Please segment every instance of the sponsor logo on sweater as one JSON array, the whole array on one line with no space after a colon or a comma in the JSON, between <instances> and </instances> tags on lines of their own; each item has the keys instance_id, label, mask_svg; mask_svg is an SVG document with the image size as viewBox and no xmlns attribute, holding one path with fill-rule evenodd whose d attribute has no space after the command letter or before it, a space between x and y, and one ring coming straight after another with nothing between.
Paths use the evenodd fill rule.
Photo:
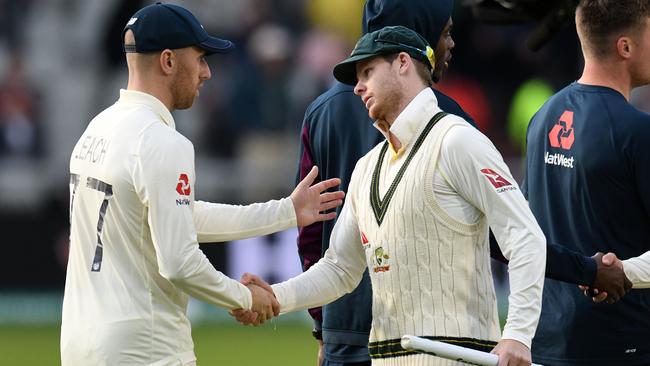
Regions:
<instances>
[{"instance_id":1,"label":"sponsor logo on sweater","mask_svg":"<svg viewBox=\"0 0 650 366\"><path fill-rule=\"evenodd\" d=\"M574 157L568 157L563 154L559 153L552 154L546 151L544 158L546 164L559 166L569 168L574 168Z\"/></svg>"},{"instance_id":2,"label":"sponsor logo on sweater","mask_svg":"<svg viewBox=\"0 0 650 366\"><path fill-rule=\"evenodd\" d=\"M364 232L361 231L361 239L362 245L364 248L368 248L370 244Z\"/></svg>"},{"instance_id":3,"label":"sponsor logo on sweater","mask_svg":"<svg viewBox=\"0 0 650 366\"><path fill-rule=\"evenodd\" d=\"M498 193L502 193L507 191L516 190L516 187L512 185L509 181L495 171L489 168L485 168L480 170L481 172L489 181L495 188Z\"/></svg>"},{"instance_id":4,"label":"sponsor logo on sweater","mask_svg":"<svg viewBox=\"0 0 650 366\"><path fill-rule=\"evenodd\" d=\"M549 139L550 146L556 148L560 148L566 150L570 150L575 140L573 124L573 112L568 110L563 112L558 121L552 128L548 135Z\"/></svg>"},{"instance_id":5,"label":"sponsor logo on sweater","mask_svg":"<svg viewBox=\"0 0 650 366\"><path fill-rule=\"evenodd\" d=\"M191 192L191 189L188 176L184 173L180 174L176 188L176 191L182 196L189 196Z\"/></svg>"},{"instance_id":6,"label":"sponsor logo on sweater","mask_svg":"<svg viewBox=\"0 0 650 366\"><path fill-rule=\"evenodd\" d=\"M191 191L188 175L184 173L181 173L176 186L176 190L179 195L183 197L176 199L177 206L190 205L190 200L186 197L190 195Z\"/></svg>"}]
</instances>

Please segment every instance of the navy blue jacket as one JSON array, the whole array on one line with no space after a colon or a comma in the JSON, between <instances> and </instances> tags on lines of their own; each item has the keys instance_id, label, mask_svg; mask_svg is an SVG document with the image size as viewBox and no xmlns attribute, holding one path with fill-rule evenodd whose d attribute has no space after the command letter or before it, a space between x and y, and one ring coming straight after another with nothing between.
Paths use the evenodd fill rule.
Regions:
<instances>
[{"instance_id":1,"label":"navy blue jacket","mask_svg":"<svg viewBox=\"0 0 650 366\"><path fill-rule=\"evenodd\" d=\"M527 136L527 168L523 190L528 199L532 211L549 242L584 255L592 255L596 252L613 252L623 259L640 255L650 249L650 116L636 109L619 93L609 88L573 83L556 94L534 116L529 126ZM613 305L594 303L571 284L545 279L542 312L537 332L532 345L533 361L548 365L650 365L650 292L646 290L632 290L619 302ZM573 264L567 261L564 271L579 277L583 264L576 256ZM556 265L549 252L549 265Z\"/></svg>"},{"instance_id":2,"label":"navy blue jacket","mask_svg":"<svg viewBox=\"0 0 650 366\"><path fill-rule=\"evenodd\" d=\"M352 86L336 83L333 87L316 99L307 109L302 128L298 180L303 179L314 164L320 167L318 181L336 177L341 178L342 182L339 188L346 191L353 170L358 160L384 139L383 135L375 128L360 97L354 95ZM355 291L322 308L322 315L319 309L311 309L310 314L318 321L322 320L322 327L326 359L336 362L358 362L369 360L367 348L371 321L371 309L372 303L370 282L366 271L360 284ZM330 235L336 220L321 223L299 229L298 248L304 270L318 261L329 246ZM441 92L433 89L441 109L447 112L461 116L474 125L474 122L455 101Z\"/></svg>"}]
</instances>

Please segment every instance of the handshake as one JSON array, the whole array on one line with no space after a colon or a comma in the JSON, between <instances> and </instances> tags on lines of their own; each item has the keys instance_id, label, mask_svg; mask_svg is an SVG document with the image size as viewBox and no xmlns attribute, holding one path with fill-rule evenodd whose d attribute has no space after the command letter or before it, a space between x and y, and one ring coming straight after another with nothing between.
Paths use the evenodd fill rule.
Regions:
<instances>
[{"instance_id":1,"label":"handshake","mask_svg":"<svg viewBox=\"0 0 650 366\"><path fill-rule=\"evenodd\" d=\"M618 301L632 288L632 284L626 276L623 269L623 262L613 253L604 254L599 252L592 256L596 261L597 265L597 274L592 286L579 286L586 296L591 297L594 302L604 302L612 304Z\"/></svg>"},{"instance_id":2,"label":"handshake","mask_svg":"<svg viewBox=\"0 0 650 366\"><path fill-rule=\"evenodd\" d=\"M258 276L248 273L244 273L239 281L250 289L252 297L252 305L251 310L237 309L228 311L235 319L244 325L252 325L257 326L262 324L267 320L279 315L280 311L280 305L276 298L270 285Z\"/></svg>"}]
</instances>

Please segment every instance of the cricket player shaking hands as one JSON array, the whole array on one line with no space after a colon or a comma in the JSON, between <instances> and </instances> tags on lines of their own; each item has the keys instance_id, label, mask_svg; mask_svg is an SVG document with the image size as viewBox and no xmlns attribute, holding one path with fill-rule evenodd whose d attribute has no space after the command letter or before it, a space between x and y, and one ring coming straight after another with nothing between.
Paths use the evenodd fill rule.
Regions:
<instances>
[{"instance_id":1,"label":"cricket player shaking hands","mask_svg":"<svg viewBox=\"0 0 650 366\"><path fill-rule=\"evenodd\" d=\"M300 310L328 303L353 290L359 282L365 269L369 270L373 293L372 326L368 348L373 365L455 365L461 363L404 350L399 339L406 333L499 354L499 366L531 365L530 345L539 319L546 255L545 239L517 185L497 150L487 138L460 117L442 112L430 87L435 54L424 38L408 28L393 25L364 35L348 58L335 66L334 75L340 82L353 85L386 141L378 145L358 162L352 175L345 204L333 230L329 248L321 260L301 275L272 287L283 312ZM508 318L504 330L500 331L490 265L488 226L492 229L509 264L510 290ZM245 320L244 312L238 317Z\"/></svg>"},{"instance_id":2,"label":"cricket player shaking hands","mask_svg":"<svg viewBox=\"0 0 650 366\"><path fill-rule=\"evenodd\" d=\"M188 295L211 304L229 309L250 309L257 315L256 322L260 323L278 314L279 305L270 292L253 284L245 286L216 270L199 249L199 242L225 241L267 234L299 225L304 226L319 220L331 219L336 215L319 213L342 204L343 192L321 193L339 183L335 178L310 186L317 174L316 167L288 198L244 206L236 206L195 201L194 149L192 143L176 131L171 111L191 107L203 83L212 76L205 55L229 52L234 45L229 41L209 36L195 17L181 6L157 3L137 11L124 28L123 39L129 73L128 88L120 92L120 99L92 120L74 148L70 163L70 202L71 240L63 307L61 337L61 360L63 365L192 365L196 364L189 320L186 315Z\"/></svg>"}]
</instances>

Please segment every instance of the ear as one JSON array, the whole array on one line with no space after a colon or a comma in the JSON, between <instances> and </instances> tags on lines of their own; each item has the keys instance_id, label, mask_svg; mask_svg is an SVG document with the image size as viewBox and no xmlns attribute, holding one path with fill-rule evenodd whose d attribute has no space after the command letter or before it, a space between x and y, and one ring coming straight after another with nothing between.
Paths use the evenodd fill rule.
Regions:
<instances>
[{"instance_id":1,"label":"ear","mask_svg":"<svg viewBox=\"0 0 650 366\"><path fill-rule=\"evenodd\" d=\"M173 51L169 49L164 49L160 54L159 59L159 63L163 74L168 75L172 74L174 67L176 63L176 56Z\"/></svg>"},{"instance_id":2,"label":"ear","mask_svg":"<svg viewBox=\"0 0 650 366\"><path fill-rule=\"evenodd\" d=\"M619 37L616 42L616 46L617 52L619 56L620 57L624 59L630 59L633 51L633 43L630 37L622 36L624 37Z\"/></svg>"},{"instance_id":3,"label":"ear","mask_svg":"<svg viewBox=\"0 0 650 366\"><path fill-rule=\"evenodd\" d=\"M409 54L405 52L400 52L397 58L399 69L400 76L406 74L408 70L412 67L412 60Z\"/></svg>"}]
</instances>

